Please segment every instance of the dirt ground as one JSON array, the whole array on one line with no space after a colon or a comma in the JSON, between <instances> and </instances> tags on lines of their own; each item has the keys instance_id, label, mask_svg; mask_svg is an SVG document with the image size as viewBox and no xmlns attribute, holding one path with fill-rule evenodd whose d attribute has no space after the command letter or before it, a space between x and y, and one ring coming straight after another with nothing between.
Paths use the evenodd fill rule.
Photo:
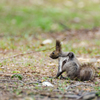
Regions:
<instances>
[{"instance_id":1,"label":"dirt ground","mask_svg":"<svg viewBox=\"0 0 100 100\"><path fill-rule=\"evenodd\" d=\"M34 44L39 41L39 47L40 51L36 51L34 48L31 50L24 53L19 50L1 50L0 53L0 62L1 60L0 67L0 100L59 100L66 100L64 99L72 100L79 99L79 100L83 99L86 100L88 99L99 100L100 92L100 76L99 78L100 73L99 69L100 65L100 49L99 43L100 37L100 28L95 28L91 30L86 29L78 30L67 30L60 32L56 33L52 32L45 34L41 34L41 40L39 36L30 36L31 40ZM42 41L43 40L48 39L48 38L52 40L54 40L53 41L52 45L55 46L55 40L58 39L62 41L63 43L63 50L66 51L66 44L69 46L67 46L69 51L73 51L73 49L77 49L76 50L75 52L80 62L85 62L94 61L98 71L97 75L93 81L83 81L85 82L70 80L71 79L66 80L56 79L50 78L56 76L58 68L57 69L58 63L58 61L53 59L49 58L49 54L53 51L53 49L48 49L53 47L52 46L48 44L47 44L46 48L45 45L41 45ZM49 82L55 86L53 87L43 86L42 83L46 81ZM18 77L10 78L15 74L19 75L22 79L20 81ZM22 41L21 40L22 44L26 46L27 39ZM2 39L5 37L1 36L0 38ZM22 47L18 45L18 49ZM42 50L43 47L45 47L45 50ZM13 38L17 38L19 37L15 37ZM83 47L85 47L84 51ZM86 41L88 42L83 42ZM96 41L98 42L93 42ZM17 42L16 45L18 44Z\"/></svg>"}]
</instances>

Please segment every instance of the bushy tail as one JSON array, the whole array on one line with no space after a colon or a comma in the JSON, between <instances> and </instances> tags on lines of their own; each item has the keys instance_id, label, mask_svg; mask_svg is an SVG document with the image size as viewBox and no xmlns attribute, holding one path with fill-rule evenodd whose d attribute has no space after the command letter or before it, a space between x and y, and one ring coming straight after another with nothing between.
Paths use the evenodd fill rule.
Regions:
<instances>
[{"instance_id":1,"label":"bushy tail","mask_svg":"<svg viewBox=\"0 0 100 100\"><path fill-rule=\"evenodd\" d=\"M82 81L91 80L93 80L95 76L95 68L92 63L88 63L86 64L82 64L81 67L79 75L79 79Z\"/></svg>"}]
</instances>

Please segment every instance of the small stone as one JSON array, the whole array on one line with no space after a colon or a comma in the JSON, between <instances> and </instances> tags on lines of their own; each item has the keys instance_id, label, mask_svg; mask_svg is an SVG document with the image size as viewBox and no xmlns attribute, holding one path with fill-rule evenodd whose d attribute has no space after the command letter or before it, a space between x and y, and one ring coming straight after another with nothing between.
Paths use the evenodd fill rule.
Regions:
<instances>
[{"instance_id":1,"label":"small stone","mask_svg":"<svg viewBox=\"0 0 100 100\"><path fill-rule=\"evenodd\" d=\"M53 85L49 82L43 82L42 84L43 86L47 86L54 87L54 85Z\"/></svg>"},{"instance_id":2,"label":"small stone","mask_svg":"<svg viewBox=\"0 0 100 100\"><path fill-rule=\"evenodd\" d=\"M43 41L42 44L42 45L51 44L52 42L52 40L51 39L47 39Z\"/></svg>"}]
</instances>

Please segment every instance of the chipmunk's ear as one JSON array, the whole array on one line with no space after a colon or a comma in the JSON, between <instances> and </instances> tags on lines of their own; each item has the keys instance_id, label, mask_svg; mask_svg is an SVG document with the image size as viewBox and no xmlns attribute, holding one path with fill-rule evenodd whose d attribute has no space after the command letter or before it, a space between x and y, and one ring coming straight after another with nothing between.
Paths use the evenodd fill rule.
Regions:
<instances>
[{"instance_id":1,"label":"chipmunk's ear","mask_svg":"<svg viewBox=\"0 0 100 100\"><path fill-rule=\"evenodd\" d=\"M69 52L68 54L69 58L74 58L74 53L73 52Z\"/></svg>"},{"instance_id":2,"label":"chipmunk's ear","mask_svg":"<svg viewBox=\"0 0 100 100\"><path fill-rule=\"evenodd\" d=\"M56 40L56 51L62 52L61 51L61 44L59 40Z\"/></svg>"}]
</instances>

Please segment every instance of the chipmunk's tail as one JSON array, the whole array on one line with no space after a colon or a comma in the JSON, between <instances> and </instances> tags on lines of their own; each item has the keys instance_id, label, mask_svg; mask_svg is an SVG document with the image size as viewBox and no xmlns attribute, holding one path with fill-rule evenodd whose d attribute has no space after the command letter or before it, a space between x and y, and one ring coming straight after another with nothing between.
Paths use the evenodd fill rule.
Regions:
<instances>
[{"instance_id":1,"label":"chipmunk's tail","mask_svg":"<svg viewBox=\"0 0 100 100\"><path fill-rule=\"evenodd\" d=\"M81 67L79 75L79 79L82 81L91 80L93 80L95 76L95 68L92 63L88 63L86 64L82 64Z\"/></svg>"}]
</instances>

